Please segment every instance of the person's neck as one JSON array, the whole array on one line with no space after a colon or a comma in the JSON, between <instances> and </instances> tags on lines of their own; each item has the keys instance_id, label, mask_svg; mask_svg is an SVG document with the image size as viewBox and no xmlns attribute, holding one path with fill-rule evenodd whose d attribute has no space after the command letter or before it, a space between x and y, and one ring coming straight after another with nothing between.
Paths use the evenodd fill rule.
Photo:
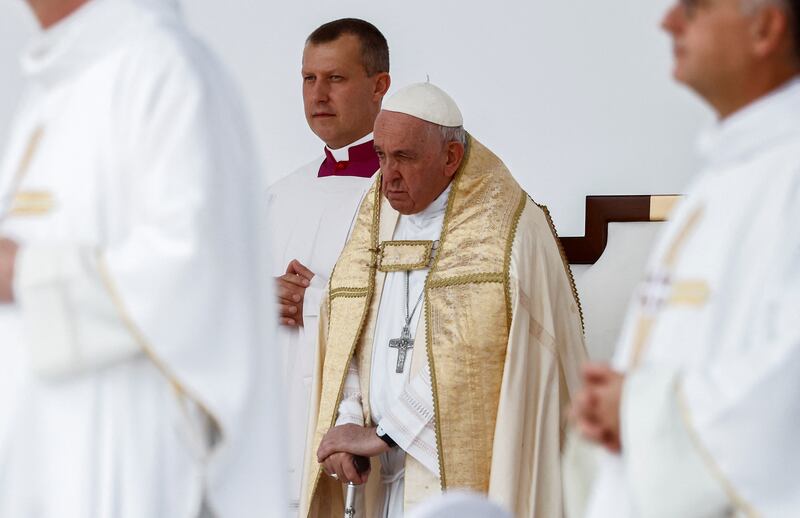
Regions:
<instances>
[{"instance_id":1,"label":"person's neck","mask_svg":"<svg viewBox=\"0 0 800 518\"><path fill-rule=\"evenodd\" d=\"M59 1L51 0L27 0L30 7L42 28L46 30L69 16L85 4L91 0L63 0Z\"/></svg>"},{"instance_id":2,"label":"person's neck","mask_svg":"<svg viewBox=\"0 0 800 518\"><path fill-rule=\"evenodd\" d=\"M800 70L795 67L783 67L785 68L754 72L748 75L746 80L736 84L732 90L716 97L706 96L706 99L716 112L721 122L747 106L779 89L800 74Z\"/></svg>"},{"instance_id":3,"label":"person's neck","mask_svg":"<svg viewBox=\"0 0 800 518\"><path fill-rule=\"evenodd\" d=\"M353 144L363 139L371 133L373 132L371 128L366 131L362 133L357 137L350 140L343 144L338 141L334 144L326 142L326 146L331 150L335 150L352 147Z\"/></svg>"}]
</instances>

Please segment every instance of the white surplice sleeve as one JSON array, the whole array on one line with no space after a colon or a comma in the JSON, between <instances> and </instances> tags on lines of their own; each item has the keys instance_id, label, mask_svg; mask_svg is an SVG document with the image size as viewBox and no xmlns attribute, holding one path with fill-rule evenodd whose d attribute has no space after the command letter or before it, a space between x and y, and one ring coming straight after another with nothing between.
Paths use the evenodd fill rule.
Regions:
<instances>
[{"instance_id":1,"label":"white surplice sleeve","mask_svg":"<svg viewBox=\"0 0 800 518\"><path fill-rule=\"evenodd\" d=\"M429 367L426 362L417 375L405 387L398 400L387 412L378 424L403 450L412 455L438 477L439 472L435 433L433 418L434 414ZM336 426L347 424L365 425L363 414L362 396L358 371L355 360L351 360L344 386L342 399L339 405Z\"/></svg>"},{"instance_id":2,"label":"white surplice sleeve","mask_svg":"<svg viewBox=\"0 0 800 518\"><path fill-rule=\"evenodd\" d=\"M342 398L338 410L338 414L335 425L354 424L360 426L364 426L364 418L362 402L362 395L358 370L355 358L351 360L345 380Z\"/></svg>"},{"instance_id":3,"label":"white surplice sleeve","mask_svg":"<svg viewBox=\"0 0 800 518\"><path fill-rule=\"evenodd\" d=\"M437 477L439 477L439 464L435 431L433 394L430 371L427 356L423 355L424 362L418 372L404 387L397 400L386 410L384 415L378 424L396 443L399 447L414 457Z\"/></svg>"}]
</instances>

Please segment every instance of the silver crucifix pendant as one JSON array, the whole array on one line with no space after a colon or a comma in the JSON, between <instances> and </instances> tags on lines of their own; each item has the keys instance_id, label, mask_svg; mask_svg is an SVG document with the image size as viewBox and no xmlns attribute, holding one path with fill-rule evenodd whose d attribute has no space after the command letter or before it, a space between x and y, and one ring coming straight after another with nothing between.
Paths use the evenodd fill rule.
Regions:
<instances>
[{"instance_id":1,"label":"silver crucifix pendant","mask_svg":"<svg viewBox=\"0 0 800 518\"><path fill-rule=\"evenodd\" d=\"M389 347L398 349L398 354L396 368L396 373L403 373L405 362L408 350L413 348L414 344L414 340L410 334L409 326L404 326L400 338L392 339L389 342Z\"/></svg>"}]
</instances>

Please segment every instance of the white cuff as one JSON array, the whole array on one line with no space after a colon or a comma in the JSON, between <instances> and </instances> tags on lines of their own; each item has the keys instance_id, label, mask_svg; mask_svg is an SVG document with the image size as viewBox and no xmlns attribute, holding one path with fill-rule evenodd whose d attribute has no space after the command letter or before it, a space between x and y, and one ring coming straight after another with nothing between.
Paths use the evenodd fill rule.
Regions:
<instances>
[{"instance_id":1,"label":"white cuff","mask_svg":"<svg viewBox=\"0 0 800 518\"><path fill-rule=\"evenodd\" d=\"M303 303L303 317L317 317L320 313L320 307L328 280L317 273L312 279L309 286L306 288Z\"/></svg>"},{"instance_id":2,"label":"white cuff","mask_svg":"<svg viewBox=\"0 0 800 518\"><path fill-rule=\"evenodd\" d=\"M61 246L26 246L20 248L16 261L15 294L21 310L24 328L34 371L42 377L64 377L103 367L142 352L122 320L98 273L96 252L91 249L65 245Z\"/></svg>"},{"instance_id":3,"label":"white cuff","mask_svg":"<svg viewBox=\"0 0 800 518\"><path fill-rule=\"evenodd\" d=\"M360 385L360 379L355 359L352 359L348 368L348 372L344 383L342 399L339 405L335 426L347 424L355 424L360 426L364 426L364 421L361 390Z\"/></svg>"}]
</instances>

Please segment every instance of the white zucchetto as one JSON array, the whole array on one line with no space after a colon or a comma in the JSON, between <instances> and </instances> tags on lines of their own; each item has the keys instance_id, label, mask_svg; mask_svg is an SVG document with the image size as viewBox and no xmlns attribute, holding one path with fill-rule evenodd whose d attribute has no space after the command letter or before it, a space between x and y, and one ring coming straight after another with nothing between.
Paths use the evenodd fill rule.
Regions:
<instances>
[{"instance_id":1,"label":"white zucchetto","mask_svg":"<svg viewBox=\"0 0 800 518\"><path fill-rule=\"evenodd\" d=\"M428 82L412 84L401 89L397 92L383 104L382 110L407 114L428 122L447 127L456 127L463 126L463 118L460 110L452 98L440 88Z\"/></svg>"}]
</instances>

